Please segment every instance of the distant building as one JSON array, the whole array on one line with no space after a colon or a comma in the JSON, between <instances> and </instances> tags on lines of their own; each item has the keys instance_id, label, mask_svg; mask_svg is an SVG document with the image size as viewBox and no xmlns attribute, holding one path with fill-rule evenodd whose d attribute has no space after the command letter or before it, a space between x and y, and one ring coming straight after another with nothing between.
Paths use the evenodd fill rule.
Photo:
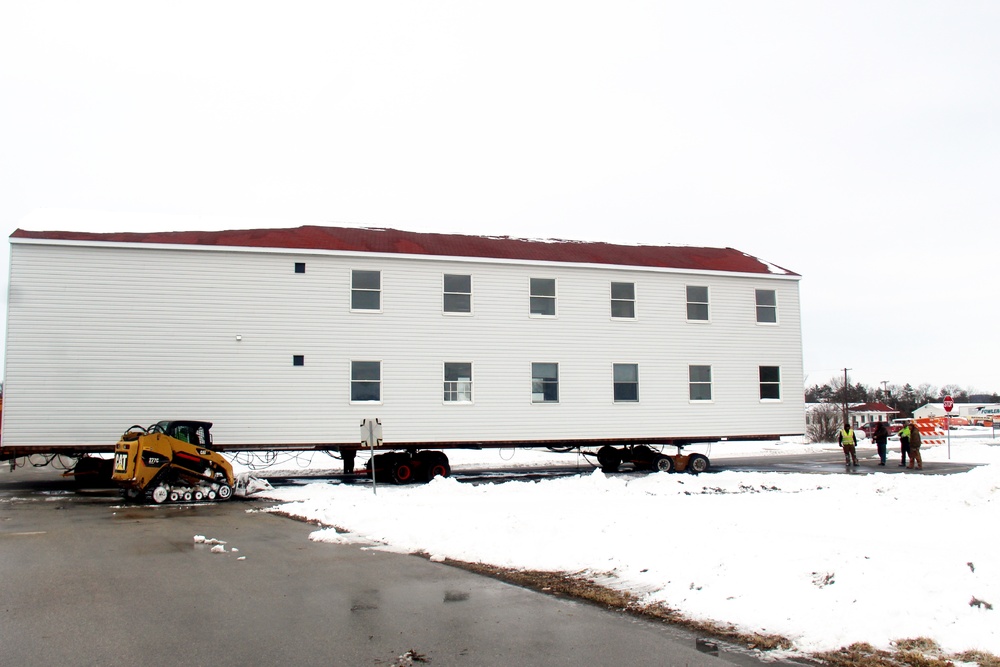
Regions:
<instances>
[{"instance_id":1,"label":"distant building","mask_svg":"<svg viewBox=\"0 0 1000 667\"><path fill-rule=\"evenodd\" d=\"M866 424L882 421L889 422L894 416L899 414L899 411L894 409L883 403L879 402L868 402L870 403L856 404L849 407L849 411L852 427L857 428L863 427Z\"/></svg>"},{"instance_id":2,"label":"distant building","mask_svg":"<svg viewBox=\"0 0 1000 667\"><path fill-rule=\"evenodd\" d=\"M899 412L884 404L876 402L848 405L849 419L853 428L860 428L867 424L882 421L890 422ZM831 409L835 410L841 415L843 410L843 404L833 403L809 403L805 405L806 411L806 424L816 424L820 419L819 414Z\"/></svg>"},{"instance_id":3,"label":"distant building","mask_svg":"<svg viewBox=\"0 0 1000 667\"><path fill-rule=\"evenodd\" d=\"M988 406L1000 408L1000 406L992 406L986 403L955 403L951 412L949 413L944 410L943 403L928 403L914 410L913 415L914 418L928 418L949 416L958 417L964 417L979 416L981 409Z\"/></svg>"}]
</instances>

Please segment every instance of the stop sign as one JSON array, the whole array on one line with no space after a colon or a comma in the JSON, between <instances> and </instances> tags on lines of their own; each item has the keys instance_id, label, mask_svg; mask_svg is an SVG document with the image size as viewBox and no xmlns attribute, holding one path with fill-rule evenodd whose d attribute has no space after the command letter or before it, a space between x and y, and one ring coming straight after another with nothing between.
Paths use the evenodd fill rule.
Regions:
<instances>
[{"instance_id":1,"label":"stop sign","mask_svg":"<svg viewBox=\"0 0 1000 667\"><path fill-rule=\"evenodd\" d=\"M944 410L949 413L952 411L954 404L952 397L950 395L945 397L943 403Z\"/></svg>"}]
</instances>

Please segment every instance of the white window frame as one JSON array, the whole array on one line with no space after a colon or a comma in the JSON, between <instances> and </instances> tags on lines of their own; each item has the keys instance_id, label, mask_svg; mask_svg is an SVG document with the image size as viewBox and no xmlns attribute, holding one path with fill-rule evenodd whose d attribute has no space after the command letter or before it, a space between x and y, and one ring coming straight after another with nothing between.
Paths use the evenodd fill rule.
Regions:
<instances>
[{"instance_id":1,"label":"white window frame","mask_svg":"<svg viewBox=\"0 0 1000 667\"><path fill-rule=\"evenodd\" d=\"M529 316L535 318L542 318L551 319L557 317L558 313L558 281L554 278L529 277ZM553 294L552 295L544 294L540 294L536 295L533 291L533 282L536 281L551 281ZM550 300L552 305L552 313L538 313L534 312L534 299L543 299Z\"/></svg>"},{"instance_id":2,"label":"white window frame","mask_svg":"<svg viewBox=\"0 0 1000 667\"><path fill-rule=\"evenodd\" d=\"M350 311L357 313L381 313L383 308L382 291L383 280L382 279L382 271L378 269L351 269L350 286L351 284L350 305ZM378 308L356 308L354 304L355 293L375 293L378 297ZM373 273L378 275L378 289L373 289L365 287L355 287L354 281L355 273Z\"/></svg>"},{"instance_id":3,"label":"white window frame","mask_svg":"<svg viewBox=\"0 0 1000 667\"><path fill-rule=\"evenodd\" d=\"M474 403L474 367L473 362L463 361L446 362L442 363L443 393L442 400L445 405L470 405ZM469 375L468 379L459 378L456 380L448 380L448 365L466 364L469 368ZM452 395L457 397L453 399L447 398ZM468 398L461 398L464 394Z\"/></svg>"},{"instance_id":4,"label":"white window frame","mask_svg":"<svg viewBox=\"0 0 1000 667\"><path fill-rule=\"evenodd\" d=\"M559 362L531 362L531 400L532 404L557 404L560 402L559 371ZM535 391L536 376L535 365L555 366L555 377L554 382L543 377L537 381L541 382L543 391L539 392ZM555 400L545 400L545 395L544 386L546 382L555 385ZM536 400L536 395L543 397Z\"/></svg>"},{"instance_id":5,"label":"white window frame","mask_svg":"<svg viewBox=\"0 0 1000 667\"><path fill-rule=\"evenodd\" d=\"M383 373L383 364L382 360L368 359L352 359L350 362L350 392L349 396L351 404L362 405L380 405L384 403L383 382L384 378ZM356 383L374 383L378 386L378 399L354 399L354 387ZM373 363L378 365L378 380L363 379L356 379L354 363Z\"/></svg>"},{"instance_id":6,"label":"white window frame","mask_svg":"<svg viewBox=\"0 0 1000 667\"><path fill-rule=\"evenodd\" d=\"M759 400L762 402L779 402L782 400L781 389L781 367L777 365L758 365ZM774 369L778 372L778 377L777 381L765 381L762 376L764 368ZM777 388L778 397L767 397L763 396L763 390L765 386Z\"/></svg>"},{"instance_id":7,"label":"white window frame","mask_svg":"<svg viewBox=\"0 0 1000 667\"><path fill-rule=\"evenodd\" d=\"M613 402L617 404L622 404L637 403L640 401L639 394L639 364L634 362L614 362L612 365L612 394ZM616 370L620 367L634 367L635 371L635 378L634 382L619 382L616 378ZM619 399L615 393L619 384L634 384L635 388L635 399Z\"/></svg>"},{"instance_id":8,"label":"white window frame","mask_svg":"<svg viewBox=\"0 0 1000 667\"><path fill-rule=\"evenodd\" d=\"M690 364L688 368L689 402L694 403L709 403L714 401L714 375L711 364ZM707 383L703 380L695 381L692 376L692 372L696 369L707 368L709 376ZM695 398L693 395L695 386L702 387L708 385L709 394L709 398Z\"/></svg>"},{"instance_id":9,"label":"white window frame","mask_svg":"<svg viewBox=\"0 0 1000 667\"><path fill-rule=\"evenodd\" d=\"M473 289L473 278L472 274L456 273L446 273L442 275L442 314L450 316L471 316L474 310ZM447 283L449 276L462 277L467 277L469 282L469 292L463 292L449 291ZM467 296L469 301L469 308L467 311L461 310L448 310L447 305L448 297L451 296Z\"/></svg>"},{"instance_id":10,"label":"white window frame","mask_svg":"<svg viewBox=\"0 0 1000 667\"><path fill-rule=\"evenodd\" d=\"M632 321L637 319L637 308L636 285L634 281L611 281L609 288L610 294L611 319L621 321L621 320ZM632 295L630 299L615 297L614 291L616 285L631 285L632 289ZM626 303L631 304L631 315L625 316L615 314L615 303Z\"/></svg>"},{"instance_id":11,"label":"white window frame","mask_svg":"<svg viewBox=\"0 0 1000 667\"><path fill-rule=\"evenodd\" d=\"M685 285L685 311L686 321L692 323L707 323L711 321L711 293L710 286L706 285ZM688 290L692 288L700 288L705 290L705 301L692 301ZM692 305L705 307L706 314L706 318L690 318L690 309Z\"/></svg>"},{"instance_id":12,"label":"white window frame","mask_svg":"<svg viewBox=\"0 0 1000 667\"><path fill-rule=\"evenodd\" d=\"M756 324L766 326L774 326L778 325L779 321L778 317L777 290L764 288L755 288L754 292L755 314L755 320ZM762 308L773 310L774 317L774 321L762 321L760 318ZM761 304L759 300L759 294L770 292L774 299L774 304Z\"/></svg>"}]
</instances>

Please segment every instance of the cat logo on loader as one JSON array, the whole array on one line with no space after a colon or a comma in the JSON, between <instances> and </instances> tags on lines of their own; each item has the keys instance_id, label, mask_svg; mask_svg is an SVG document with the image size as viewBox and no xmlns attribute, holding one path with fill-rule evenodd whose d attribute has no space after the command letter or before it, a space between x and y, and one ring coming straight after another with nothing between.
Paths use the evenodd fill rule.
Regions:
<instances>
[{"instance_id":1,"label":"cat logo on loader","mask_svg":"<svg viewBox=\"0 0 1000 667\"><path fill-rule=\"evenodd\" d=\"M236 482L231 464L212 448L210 431L212 423L199 421L161 421L147 428L136 425L127 429L115 447L112 478L122 489L125 496L132 499L147 499L154 503L178 502L223 501L232 497Z\"/></svg>"}]
</instances>

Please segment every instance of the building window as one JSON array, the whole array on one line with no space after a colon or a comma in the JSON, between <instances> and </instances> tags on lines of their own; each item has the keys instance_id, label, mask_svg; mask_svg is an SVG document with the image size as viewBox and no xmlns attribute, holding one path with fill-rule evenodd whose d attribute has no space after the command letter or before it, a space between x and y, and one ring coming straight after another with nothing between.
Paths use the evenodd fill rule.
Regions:
<instances>
[{"instance_id":1,"label":"building window","mask_svg":"<svg viewBox=\"0 0 1000 667\"><path fill-rule=\"evenodd\" d=\"M776 366L759 366L760 400L778 400L781 398L780 393L780 368Z\"/></svg>"},{"instance_id":2,"label":"building window","mask_svg":"<svg viewBox=\"0 0 1000 667\"><path fill-rule=\"evenodd\" d=\"M540 316L556 316L556 279L530 278L530 314Z\"/></svg>"},{"instance_id":3,"label":"building window","mask_svg":"<svg viewBox=\"0 0 1000 667\"><path fill-rule=\"evenodd\" d=\"M532 403L558 402L558 363L532 363Z\"/></svg>"},{"instance_id":4,"label":"building window","mask_svg":"<svg viewBox=\"0 0 1000 667\"><path fill-rule=\"evenodd\" d=\"M613 367L614 402L638 402L638 364L619 364L615 363Z\"/></svg>"},{"instance_id":5,"label":"building window","mask_svg":"<svg viewBox=\"0 0 1000 667\"><path fill-rule=\"evenodd\" d=\"M689 368L689 389L691 401L708 401L712 400L712 381L711 366L703 365L691 365Z\"/></svg>"},{"instance_id":6,"label":"building window","mask_svg":"<svg viewBox=\"0 0 1000 667\"><path fill-rule=\"evenodd\" d=\"M381 402L381 361L351 361L351 402Z\"/></svg>"},{"instance_id":7,"label":"building window","mask_svg":"<svg viewBox=\"0 0 1000 667\"><path fill-rule=\"evenodd\" d=\"M447 313L471 313L472 299L472 282L471 275L445 274L443 285L443 310Z\"/></svg>"},{"instance_id":8,"label":"building window","mask_svg":"<svg viewBox=\"0 0 1000 667\"><path fill-rule=\"evenodd\" d=\"M381 286L380 271L358 270L352 270L351 310L370 310L377 311L381 309Z\"/></svg>"},{"instance_id":9,"label":"building window","mask_svg":"<svg viewBox=\"0 0 1000 667\"><path fill-rule=\"evenodd\" d=\"M687 320L692 321L709 321L709 295L707 286L687 286L686 290L687 308Z\"/></svg>"},{"instance_id":10,"label":"building window","mask_svg":"<svg viewBox=\"0 0 1000 667\"><path fill-rule=\"evenodd\" d=\"M293 355L293 366L304 366L304 355Z\"/></svg>"},{"instance_id":11,"label":"building window","mask_svg":"<svg viewBox=\"0 0 1000 667\"><path fill-rule=\"evenodd\" d=\"M759 323L777 323L776 291L774 290L755 289L756 311L756 321Z\"/></svg>"},{"instance_id":12,"label":"building window","mask_svg":"<svg viewBox=\"0 0 1000 667\"><path fill-rule=\"evenodd\" d=\"M301 274L305 273L305 266L306 266L304 262L296 262L294 265L294 273Z\"/></svg>"},{"instance_id":13,"label":"building window","mask_svg":"<svg viewBox=\"0 0 1000 667\"><path fill-rule=\"evenodd\" d=\"M617 282L611 282L611 316L614 318L635 318L635 287L634 283Z\"/></svg>"},{"instance_id":14,"label":"building window","mask_svg":"<svg viewBox=\"0 0 1000 667\"><path fill-rule=\"evenodd\" d=\"M472 403L472 364L463 362L445 362L444 367L444 402Z\"/></svg>"}]
</instances>

